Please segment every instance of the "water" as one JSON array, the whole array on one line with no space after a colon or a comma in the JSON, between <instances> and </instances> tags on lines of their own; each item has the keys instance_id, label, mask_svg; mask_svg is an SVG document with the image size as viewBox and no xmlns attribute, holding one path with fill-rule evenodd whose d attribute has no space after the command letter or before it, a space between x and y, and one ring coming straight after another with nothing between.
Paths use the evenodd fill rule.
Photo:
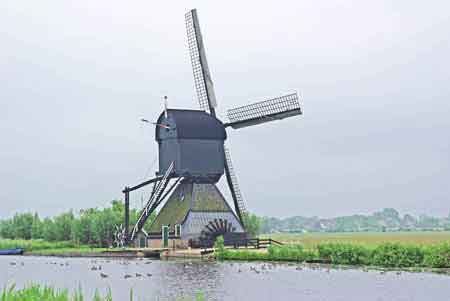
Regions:
<instances>
[{"instance_id":1,"label":"water","mask_svg":"<svg viewBox=\"0 0 450 301\"><path fill-rule=\"evenodd\" d=\"M207 300L338 300L346 301L353 300L450 300L450 276L427 273L421 273L365 271L361 269L332 269L293 264L276 264L228 262L182 261L168 261L130 259L76 258L34 257L16 257L0 256L0 286L13 283L19 287L31 283L37 283L72 289L81 286L89 298L97 288L102 294L106 294L107 289L111 288L114 300L129 300L130 288L134 290L135 300L194 300L199 291ZM107 274L108 278L102 278L100 273ZM92 270L99 265L102 270ZM132 276L125 279L125 275Z\"/></svg>"}]
</instances>

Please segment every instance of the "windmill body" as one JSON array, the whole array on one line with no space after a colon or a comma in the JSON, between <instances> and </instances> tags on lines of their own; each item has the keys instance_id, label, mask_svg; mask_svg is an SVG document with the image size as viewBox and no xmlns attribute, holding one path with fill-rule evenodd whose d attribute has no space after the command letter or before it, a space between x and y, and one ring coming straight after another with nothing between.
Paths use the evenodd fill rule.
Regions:
<instances>
[{"instance_id":1,"label":"windmill body","mask_svg":"<svg viewBox=\"0 0 450 301\"><path fill-rule=\"evenodd\" d=\"M170 109L160 114L157 123L165 127L156 127L155 136L159 150L159 170L156 174L160 177L164 175L173 162L172 177L183 179L171 194L150 227L149 240L151 245L156 247L160 246L160 234L163 226L167 226L169 233L175 234L178 225L181 230L177 237L177 246L194 246L200 243L211 242L219 235L229 238L245 238L245 229L215 184L224 173L225 165L224 142L226 138L226 132L223 123L212 115L200 110L178 110Z\"/></svg>"},{"instance_id":2,"label":"windmill body","mask_svg":"<svg viewBox=\"0 0 450 301\"><path fill-rule=\"evenodd\" d=\"M156 177L133 187L125 187L125 221L124 238L125 244L131 241L142 241L138 237L144 233L143 227L149 216L159 207L158 213L150 228L150 232L145 234L151 246L156 247L163 246L167 247L169 238L178 246L211 246L217 236L223 235L225 239L241 239L246 237L244 218L246 207L234 172L229 149L224 145L227 138L226 128L239 129L299 115L302 114L297 93L294 93L228 110L228 121L224 123L216 117L215 110L217 103L214 87L207 61L197 14L195 8L186 14L187 37L195 84L200 110L172 109L165 108L156 122L155 137L158 144L159 156L159 168L156 172ZM142 210L134 227L130 229L128 225L129 193L148 184L153 184L152 194ZM232 198L232 206L228 203L216 185L224 173Z\"/></svg>"},{"instance_id":3,"label":"windmill body","mask_svg":"<svg viewBox=\"0 0 450 301\"><path fill-rule=\"evenodd\" d=\"M179 177L183 176L189 178L197 183L216 183L224 173L224 142L226 138L226 133L225 128L222 122L213 116L203 111L197 110L176 110L168 109L167 115L163 112L158 119L157 123L165 125L169 127L156 127L155 138L158 144L159 150L159 170L156 175L164 175L171 163L174 162L173 177Z\"/></svg>"}]
</instances>

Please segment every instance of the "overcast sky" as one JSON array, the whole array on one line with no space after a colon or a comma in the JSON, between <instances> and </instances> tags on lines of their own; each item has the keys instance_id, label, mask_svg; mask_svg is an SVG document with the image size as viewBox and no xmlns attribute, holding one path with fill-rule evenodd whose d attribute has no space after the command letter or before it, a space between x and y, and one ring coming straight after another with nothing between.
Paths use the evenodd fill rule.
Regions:
<instances>
[{"instance_id":1,"label":"overcast sky","mask_svg":"<svg viewBox=\"0 0 450 301\"><path fill-rule=\"evenodd\" d=\"M296 91L302 94L303 116L238 130L228 130L228 141L241 187L249 209L256 214L282 217L296 215L331 217L344 214L369 213L384 207L394 207L402 213L448 215L450 208L450 6L447 1L312 1L180 1L178 5L171 1L41 1L1 0L0 7L0 218L13 215L17 211L37 211L43 215L54 215L65 210L107 205L112 199L122 198L121 189L150 177L157 168L157 149L153 129L140 123L139 118L156 119L162 108L161 96L168 95L170 108L198 108L186 42L184 13L191 8L197 7L220 113L230 108ZM138 192L132 195L134 207L140 205L147 192ZM225 190L224 178L219 185Z\"/></svg>"}]
</instances>

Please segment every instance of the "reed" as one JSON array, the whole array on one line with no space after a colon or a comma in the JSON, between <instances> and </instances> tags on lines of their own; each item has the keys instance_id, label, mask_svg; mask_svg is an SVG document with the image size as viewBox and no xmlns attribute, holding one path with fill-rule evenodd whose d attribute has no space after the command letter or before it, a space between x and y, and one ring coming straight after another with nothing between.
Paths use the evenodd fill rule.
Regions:
<instances>
[{"instance_id":1,"label":"reed","mask_svg":"<svg viewBox=\"0 0 450 301\"><path fill-rule=\"evenodd\" d=\"M90 300L95 301L113 301L111 289L108 289L105 295L103 295L96 289L91 299L86 298L84 293L81 288L81 287L74 290L71 294L68 289L56 289L50 286L44 286L37 284L33 284L18 290L14 284L4 288L0 293L0 301L86 301ZM174 299L176 300L186 300L205 301L206 299L204 292L199 291L193 297L185 296L179 296ZM134 301L134 293L131 287L129 297L129 301Z\"/></svg>"}]
</instances>

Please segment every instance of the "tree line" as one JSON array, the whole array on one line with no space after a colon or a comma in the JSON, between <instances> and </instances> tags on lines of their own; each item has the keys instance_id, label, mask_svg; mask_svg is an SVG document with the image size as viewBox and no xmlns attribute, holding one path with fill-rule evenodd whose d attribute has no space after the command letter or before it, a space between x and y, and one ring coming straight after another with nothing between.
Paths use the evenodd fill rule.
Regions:
<instances>
[{"instance_id":1,"label":"tree line","mask_svg":"<svg viewBox=\"0 0 450 301\"><path fill-rule=\"evenodd\" d=\"M123 224L124 218L124 207L122 201L113 200L108 208L92 208L81 210L76 214L72 211L65 212L51 218L50 217L42 218L36 213L27 213L15 214L11 219L0 220L0 237L10 239L42 239L48 241L71 241L78 244L99 246L106 247L113 245L116 228ZM257 235L260 227L260 219L251 213L243 217L248 232L253 236ZM138 210L130 208L130 225L134 225L139 214ZM154 212L147 221L143 230L148 230L156 215Z\"/></svg>"},{"instance_id":2,"label":"tree line","mask_svg":"<svg viewBox=\"0 0 450 301\"><path fill-rule=\"evenodd\" d=\"M12 218L0 221L0 237L12 239L42 239L48 241L72 241L81 244L86 244L100 246L112 246L114 239L114 235L118 226L123 225L124 215L124 207L122 202L116 200L111 202L111 206L104 208L92 208L81 210L76 214L71 211L65 212L52 218L48 217L41 219L37 213L27 213L15 214ZM134 224L137 219L138 211L135 209L130 209L130 224ZM146 225L150 224L152 220L149 220Z\"/></svg>"}]
</instances>

